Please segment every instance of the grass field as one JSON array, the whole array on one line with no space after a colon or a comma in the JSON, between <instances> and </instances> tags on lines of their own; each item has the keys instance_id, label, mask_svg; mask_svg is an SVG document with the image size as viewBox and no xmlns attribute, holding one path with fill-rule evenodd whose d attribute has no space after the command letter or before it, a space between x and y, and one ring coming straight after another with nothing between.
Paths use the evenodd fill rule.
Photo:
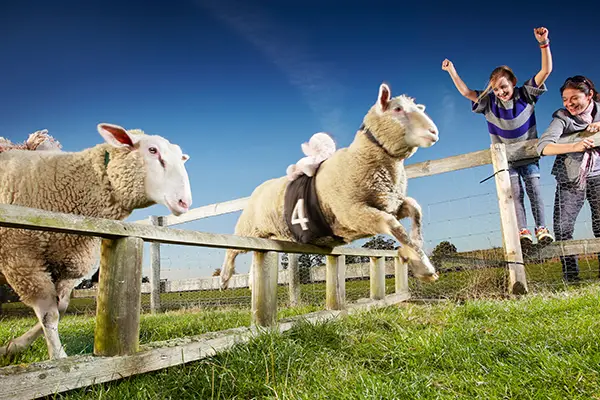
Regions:
<instances>
[{"instance_id":1,"label":"grass field","mask_svg":"<svg viewBox=\"0 0 600 400\"><path fill-rule=\"evenodd\" d=\"M446 302L429 305L405 304L362 313L315 325L301 323L284 334L267 334L208 359L119 381L67 392L55 397L69 399L333 399L600 399L600 285L595 283L552 292L529 295L517 300L472 300L464 302ZM144 343L246 325L251 321L249 311L234 309L225 311L179 312L142 316L141 339ZM92 347L93 317L67 316L59 329L69 354L89 353ZM21 318L3 322L0 326L0 343L25 330L34 320ZM47 358L45 344L39 339L33 348L13 362L30 362ZM281 310L280 317L313 311L316 307Z\"/></svg>"},{"instance_id":2,"label":"grass field","mask_svg":"<svg viewBox=\"0 0 600 400\"><path fill-rule=\"evenodd\" d=\"M409 284L413 298L426 299L447 299L461 301L478 298L501 298L507 295L507 273L505 268L476 268L464 263L456 265L444 263L443 267L447 270L455 267L464 268L458 271L441 273L438 281L433 284L420 282L411 278ZM235 307L246 309L250 307L251 293L248 288L224 290L196 291L161 294L161 304L164 310L174 310L199 307L208 308ZM560 262L556 261L539 262L525 265L530 292L552 289L562 290L565 286L563 282ZM325 306L325 283L301 284L301 298L304 305ZM346 281L346 296L349 303L361 298L369 297L369 279ZM69 306L67 314L95 314L95 298L73 298ZM581 278L585 281L593 281L598 279L598 260L594 258L580 260ZM33 316L33 311L19 302L3 304L2 308L4 316L23 315ZM278 289L279 307L288 307L290 302L287 285L280 285ZM394 278L389 276L386 280L386 294L394 293ZM150 301L150 294L142 294L142 306L145 311L149 311Z\"/></svg>"}]
</instances>

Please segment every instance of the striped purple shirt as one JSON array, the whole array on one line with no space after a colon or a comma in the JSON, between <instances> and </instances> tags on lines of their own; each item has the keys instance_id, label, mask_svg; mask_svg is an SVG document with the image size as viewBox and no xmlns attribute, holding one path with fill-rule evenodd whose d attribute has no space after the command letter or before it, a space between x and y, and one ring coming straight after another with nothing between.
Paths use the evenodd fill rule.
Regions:
<instances>
[{"instance_id":1,"label":"striped purple shirt","mask_svg":"<svg viewBox=\"0 0 600 400\"><path fill-rule=\"evenodd\" d=\"M484 114L486 119L492 143L503 143L508 144L538 138L535 118L534 107L540 95L547 91L546 84L537 87L534 78L530 78L522 87L515 87L513 98L507 101L503 101L497 98L493 92L488 93L479 103L472 102L472 112ZM482 91L476 91L478 97Z\"/></svg>"}]
</instances>

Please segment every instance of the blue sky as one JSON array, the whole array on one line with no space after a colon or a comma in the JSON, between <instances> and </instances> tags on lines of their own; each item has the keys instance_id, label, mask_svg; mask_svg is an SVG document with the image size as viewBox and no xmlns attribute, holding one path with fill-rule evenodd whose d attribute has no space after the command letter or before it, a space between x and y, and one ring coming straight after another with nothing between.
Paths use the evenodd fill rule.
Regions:
<instances>
[{"instance_id":1,"label":"blue sky","mask_svg":"<svg viewBox=\"0 0 600 400\"><path fill-rule=\"evenodd\" d=\"M36 129L46 129L63 144L65 151L77 151L101 142L95 126L103 121L162 135L181 146L191 157L187 164L194 197L194 207L247 196L264 180L285 174L286 167L302 156L300 144L321 130L332 134L341 148L349 145L368 108L375 102L380 82L389 82L394 96L405 92L427 106L427 110L440 129L440 141L432 148L419 150L407 164L488 148L489 139L484 118L471 112L469 102L458 93L440 63L448 56L470 88L482 89L492 69L503 63L512 67L521 83L540 69L540 54L532 28L543 25L549 29L555 69L547 82L549 92L541 97L536 110L539 132L548 126L553 111L562 105L558 89L565 77L581 73L600 82L598 72L597 32L582 11L565 12L564 7L518 2L490 3L362 1L192 1L45 1L2 2L0 6L0 103L0 135L19 142ZM479 184L491 171L491 166L409 181L409 193L424 206L428 246L453 236L460 250L500 244L498 219L493 180ZM167 246L163 255L174 265L196 266L200 257L212 268L220 266L221 251L173 250ZM231 233L239 213L181 226L210 232ZM548 175L553 158L543 158L541 166L548 221L551 226L554 178ZM163 205L136 211L131 220L168 212ZM576 233L592 235L583 212ZM578 10L587 6L579 2Z\"/></svg>"}]
</instances>

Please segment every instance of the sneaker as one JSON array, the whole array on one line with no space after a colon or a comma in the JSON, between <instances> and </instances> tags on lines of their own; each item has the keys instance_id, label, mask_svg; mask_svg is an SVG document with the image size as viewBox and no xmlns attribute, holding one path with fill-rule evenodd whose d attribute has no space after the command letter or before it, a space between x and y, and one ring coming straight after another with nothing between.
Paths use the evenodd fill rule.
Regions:
<instances>
[{"instance_id":1,"label":"sneaker","mask_svg":"<svg viewBox=\"0 0 600 400\"><path fill-rule=\"evenodd\" d=\"M555 240L554 238L547 228L543 226L536 228L535 233L537 240L538 243L542 245L547 245L551 243Z\"/></svg>"},{"instance_id":2,"label":"sneaker","mask_svg":"<svg viewBox=\"0 0 600 400\"><path fill-rule=\"evenodd\" d=\"M522 248L523 247L528 247L532 245L533 241L531 233L527 228L524 228L520 230L519 235Z\"/></svg>"}]
</instances>

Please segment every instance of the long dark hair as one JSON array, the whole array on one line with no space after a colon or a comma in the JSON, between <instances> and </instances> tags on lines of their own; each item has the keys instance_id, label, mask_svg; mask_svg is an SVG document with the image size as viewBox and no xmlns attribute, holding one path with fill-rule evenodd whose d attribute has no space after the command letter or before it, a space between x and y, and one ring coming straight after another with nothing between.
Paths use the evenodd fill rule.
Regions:
<instances>
[{"instance_id":1,"label":"long dark hair","mask_svg":"<svg viewBox=\"0 0 600 400\"><path fill-rule=\"evenodd\" d=\"M565 89L575 89L580 91L588 95L592 92L593 93L592 100L596 101L600 101L600 95L595 88L594 83L588 78L581 75L578 75L567 78L560 89L561 96Z\"/></svg>"}]
</instances>

